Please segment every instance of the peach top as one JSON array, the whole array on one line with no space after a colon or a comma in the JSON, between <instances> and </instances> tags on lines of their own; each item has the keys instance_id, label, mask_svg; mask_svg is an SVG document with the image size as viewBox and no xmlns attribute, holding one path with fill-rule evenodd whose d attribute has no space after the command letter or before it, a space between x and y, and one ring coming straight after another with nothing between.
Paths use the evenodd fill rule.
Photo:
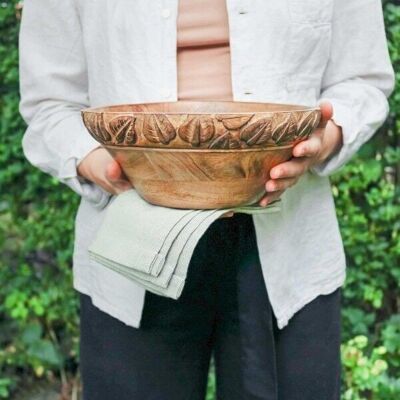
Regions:
<instances>
[{"instance_id":1,"label":"peach top","mask_svg":"<svg viewBox=\"0 0 400 400\"><path fill-rule=\"evenodd\" d=\"M179 4L177 28L177 58L178 80L178 100L232 100L231 68L229 38L229 32L228 17L225 0L179 0Z\"/></svg>"}]
</instances>

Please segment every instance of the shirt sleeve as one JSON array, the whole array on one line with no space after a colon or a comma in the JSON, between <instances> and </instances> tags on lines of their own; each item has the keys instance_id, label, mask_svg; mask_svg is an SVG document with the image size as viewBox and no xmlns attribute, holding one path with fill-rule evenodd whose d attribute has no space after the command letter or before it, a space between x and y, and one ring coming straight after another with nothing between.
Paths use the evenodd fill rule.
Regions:
<instances>
[{"instance_id":1,"label":"shirt sleeve","mask_svg":"<svg viewBox=\"0 0 400 400\"><path fill-rule=\"evenodd\" d=\"M387 99L393 90L394 86L394 72L389 57L384 25L382 5L380 0L335 0L333 17L330 56L322 81L322 89L319 101L328 100L333 106L333 122L342 127L343 137L343 145L339 151L323 163L312 168L312 172L321 176L327 176L339 169L353 156L364 143L368 141L384 122L389 112L389 108Z\"/></svg>"},{"instance_id":2,"label":"shirt sleeve","mask_svg":"<svg viewBox=\"0 0 400 400\"><path fill-rule=\"evenodd\" d=\"M101 208L108 202L110 195L98 186L78 176L77 166L82 159L99 145L86 130L81 119L80 110L89 106L87 72L86 63L80 23L74 0L26 0L24 4L19 41L20 57L20 113L28 125L22 141L23 151L29 162L43 171L57 178L83 197Z\"/></svg>"}]
</instances>

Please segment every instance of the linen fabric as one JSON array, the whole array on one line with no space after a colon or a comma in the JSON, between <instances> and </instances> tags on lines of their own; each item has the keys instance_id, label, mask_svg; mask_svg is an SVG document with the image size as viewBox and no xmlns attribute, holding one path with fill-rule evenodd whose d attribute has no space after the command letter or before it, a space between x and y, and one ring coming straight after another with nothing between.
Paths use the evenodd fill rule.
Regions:
<instances>
[{"instance_id":1,"label":"linen fabric","mask_svg":"<svg viewBox=\"0 0 400 400\"><path fill-rule=\"evenodd\" d=\"M157 206L148 203L139 196L135 190L130 190L114 198L108 209L103 222L93 242L88 249L92 259L132 280L151 292L176 299L180 296L186 280L187 270L194 249L202 235L213 222L230 209L213 210L194 210L176 209ZM231 211L251 214L254 208L256 213L270 213L279 211L279 202L265 208L252 206L235 208Z\"/></svg>"},{"instance_id":2,"label":"linen fabric","mask_svg":"<svg viewBox=\"0 0 400 400\"><path fill-rule=\"evenodd\" d=\"M81 293L81 316L80 367L82 378L84 400L125 400L144 399L167 400L204 400L210 359L213 354L216 377L217 398L231 400L340 400L340 288L328 295L317 297L296 314L288 326L280 331L277 327L262 274L253 222L250 215L238 214L231 218L220 219L213 222L199 241L189 265L187 282L179 299L173 300L146 292L144 309L140 330L130 327L98 309L87 295Z\"/></svg>"},{"instance_id":3,"label":"linen fabric","mask_svg":"<svg viewBox=\"0 0 400 400\"><path fill-rule=\"evenodd\" d=\"M335 155L303 176L296 185L283 194L280 213L253 216L263 274L272 308L281 329L296 312L319 295L333 292L345 280L345 259L328 176L348 161L352 156L377 130L388 114L387 98L393 90L394 76L387 49L381 1L377 0L289 0L274 2L227 0L230 42L232 91L234 100L301 104L313 106L323 99L330 101L334 109L333 121L343 128L343 146ZM143 309L145 290L119 274L91 261L87 250L103 220L111 196L97 186L78 177L77 164L99 144L88 133L82 124L80 112L83 107L112 104L174 101L178 100L177 75L177 24L178 0L137 1L111 0L30 0L24 2L20 39L21 114L29 125L22 142L25 155L32 164L62 181L83 197L76 218L74 258L74 288L90 296L97 307L132 326L139 327Z\"/></svg>"}]
</instances>

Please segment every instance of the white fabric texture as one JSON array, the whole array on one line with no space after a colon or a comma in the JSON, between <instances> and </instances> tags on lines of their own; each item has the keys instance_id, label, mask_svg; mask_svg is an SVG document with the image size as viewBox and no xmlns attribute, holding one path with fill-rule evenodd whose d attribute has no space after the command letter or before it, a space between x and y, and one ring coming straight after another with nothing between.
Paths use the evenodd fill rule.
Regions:
<instances>
[{"instance_id":1,"label":"white fabric texture","mask_svg":"<svg viewBox=\"0 0 400 400\"><path fill-rule=\"evenodd\" d=\"M394 73L389 59L384 29L381 1L377 0L295 0L269 1L227 0L230 35L233 97L237 101L273 102L315 105L322 99L330 100L334 107L333 120L343 128L344 145L338 153L303 177L298 184L284 193L280 213L253 216L263 273L271 304L280 328L284 327L294 313L318 295L330 293L343 283L345 276L345 258L328 177L347 161L381 126L389 112L387 99L394 87ZM78 177L76 167L81 159L98 145L86 131L81 121L80 110L87 106L177 100L176 27L178 0L25 0L20 37L21 113L29 126L23 139L23 149L28 160L34 165L65 183L82 197L76 220L76 232L73 267L75 288L91 296L96 306L131 326L139 327L144 300L144 290L115 272L107 270L89 259L87 248L102 221L110 196L99 187Z\"/></svg>"}]
</instances>

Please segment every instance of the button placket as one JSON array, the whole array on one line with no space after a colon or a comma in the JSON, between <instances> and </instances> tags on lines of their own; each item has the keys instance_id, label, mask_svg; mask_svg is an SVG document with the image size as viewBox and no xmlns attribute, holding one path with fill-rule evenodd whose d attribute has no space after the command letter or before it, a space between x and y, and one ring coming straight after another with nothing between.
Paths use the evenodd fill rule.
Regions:
<instances>
[{"instance_id":1,"label":"button placket","mask_svg":"<svg viewBox=\"0 0 400 400\"><path fill-rule=\"evenodd\" d=\"M251 5L252 4L245 0L227 0L230 34L232 86L234 100L247 101L253 99L257 91L252 81L248 78L251 74L252 66L245 55L245 51L240 43L244 42L248 39L247 30L249 21L247 17L252 11Z\"/></svg>"},{"instance_id":2,"label":"button placket","mask_svg":"<svg viewBox=\"0 0 400 400\"><path fill-rule=\"evenodd\" d=\"M162 21L161 22L163 26L162 33L162 43L163 41L162 49L164 62L163 62L161 67L162 71L162 85L159 92L161 97L164 101L171 101L176 100L176 94L174 94L174 82L176 82L176 67L174 68L176 61L176 38L173 44L174 29L173 25L175 24L174 18L175 6L177 9L177 0L164 0L162 2L161 13L160 13Z\"/></svg>"},{"instance_id":3,"label":"button placket","mask_svg":"<svg viewBox=\"0 0 400 400\"><path fill-rule=\"evenodd\" d=\"M235 7L238 14L242 16L248 14L251 8L250 7L250 3L244 0L240 0L242 1L238 1L236 7Z\"/></svg>"}]
</instances>

